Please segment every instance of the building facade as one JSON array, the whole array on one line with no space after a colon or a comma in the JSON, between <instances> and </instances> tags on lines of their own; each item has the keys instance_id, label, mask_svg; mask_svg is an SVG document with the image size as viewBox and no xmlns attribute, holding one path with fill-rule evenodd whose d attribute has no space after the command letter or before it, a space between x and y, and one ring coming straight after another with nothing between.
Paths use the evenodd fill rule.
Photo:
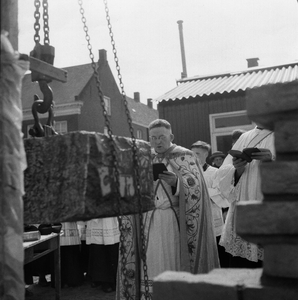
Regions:
<instances>
[{"instance_id":1,"label":"building facade","mask_svg":"<svg viewBox=\"0 0 298 300\"><path fill-rule=\"evenodd\" d=\"M56 81L49 82L49 86L52 88L54 99L54 125L57 132L62 134L67 132L83 130L103 133L107 133L107 128L105 121L98 91L91 64L86 64L65 68L63 69L67 71L67 82L63 83ZM107 60L106 50L103 49L99 51L99 59L96 65L99 76L100 84L111 129L114 135L131 137L123 97L119 90ZM141 103L139 99L139 94L135 93L138 97L131 98L126 97L135 137L148 141L148 126L150 122L158 117L158 111L152 107L152 103L148 100L148 105ZM22 130L25 138L31 137L27 134L34 123L34 119L31 110L35 93L42 99L42 96L38 83L31 81L31 74L26 74L23 80L22 92L23 120ZM46 124L48 118L48 114L39 114L40 124Z\"/></svg>"}]
</instances>

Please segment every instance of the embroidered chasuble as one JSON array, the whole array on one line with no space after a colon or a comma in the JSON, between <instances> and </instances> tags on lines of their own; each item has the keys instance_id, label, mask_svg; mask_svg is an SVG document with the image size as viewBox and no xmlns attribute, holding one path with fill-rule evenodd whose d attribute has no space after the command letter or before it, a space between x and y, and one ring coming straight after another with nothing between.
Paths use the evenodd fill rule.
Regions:
<instances>
[{"instance_id":1,"label":"embroidered chasuble","mask_svg":"<svg viewBox=\"0 0 298 300\"><path fill-rule=\"evenodd\" d=\"M150 299L153 293L152 285L154 277L167 270L178 271L187 271L195 274L208 272L214 268L219 268L219 263L216 242L213 229L210 199L201 169L193 152L179 146L173 145L162 155L153 153L153 163L164 163L168 170L175 173L178 177L177 187L173 188L164 181L159 179L154 181L155 209L143 214L143 222L145 230L145 241L147 270ZM125 299L124 294L125 290L123 284L124 279L128 280L127 292L132 300L145 299L145 288L143 263L140 259L141 240L138 236L139 228L139 216L123 216L125 235L125 261L126 275L122 273L123 259L119 258L116 299Z\"/></svg>"},{"instance_id":2,"label":"embroidered chasuble","mask_svg":"<svg viewBox=\"0 0 298 300\"><path fill-rule=\"evenodd\" d=\"M225 198L231 203L227 216L220 242L219 244L225 247L225 251L235 256L238 256L254 262L259 260L263 260L264 253L262 248L252 243L247 242L237 235L235 226L236 222L236 204L238 201L261 200L263 199L263 195L261 191L261 179L259 169L260 161L254 159L246 165L244 172L235 186L234 185L234 177L235 169L232 162L232 156L228 155L225 159L223 164L220 168L218 172L219 183L220 189ZM274 140L273 132L263 129L258 129L257 127L247 132L243 133L234 145L232 149L238 150L242 150L249 147L266 148L270 150L274 158L275 157Z\"/></svg>"}]
</instances>

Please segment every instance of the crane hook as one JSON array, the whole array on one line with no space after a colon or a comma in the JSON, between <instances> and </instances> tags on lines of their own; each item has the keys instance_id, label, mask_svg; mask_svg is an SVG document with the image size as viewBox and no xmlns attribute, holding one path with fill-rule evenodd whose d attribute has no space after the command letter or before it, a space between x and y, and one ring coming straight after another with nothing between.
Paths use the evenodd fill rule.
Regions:
<instances>
[{"instance_id":1,"label":"crane hook","mask_svg":"<svg viewBox=\"0 0 298 300\"><path fill-rule=\"evenodd\" d=\"M38 95L34 95L34 101L32 105L32 112L34 119L34 126L29 130L29 134L34 137L41 137L45 136L47 131L45 130L44 126L40 124L39 118L37 113L43 114L48 112L49 116L48 115L48 120L46 126L51 128L49 128L52 135L56 135L58 133L54 130L53 125L53 93L46 80L39 80L39 85L40 89L43 94L43 99L40 99Z\"/></svg>"}]
</instances>

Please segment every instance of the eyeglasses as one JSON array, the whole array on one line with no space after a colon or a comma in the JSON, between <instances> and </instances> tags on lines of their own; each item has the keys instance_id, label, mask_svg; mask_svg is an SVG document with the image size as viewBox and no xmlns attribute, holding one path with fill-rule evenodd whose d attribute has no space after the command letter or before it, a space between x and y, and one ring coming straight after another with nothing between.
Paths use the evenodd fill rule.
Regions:
<instances>
[{"instance_id":1,"label":"eyeglasses","mask_svg":"<svg viewBox=\"0 0 298 300\"><path fill-rule=\"evenodd\" d=\"M154 136L151 136L149 137L152 142L156 142L157 140L166 141L167 137L168 136L162 135L158 137Z\"/></svg>"}]
</instances>

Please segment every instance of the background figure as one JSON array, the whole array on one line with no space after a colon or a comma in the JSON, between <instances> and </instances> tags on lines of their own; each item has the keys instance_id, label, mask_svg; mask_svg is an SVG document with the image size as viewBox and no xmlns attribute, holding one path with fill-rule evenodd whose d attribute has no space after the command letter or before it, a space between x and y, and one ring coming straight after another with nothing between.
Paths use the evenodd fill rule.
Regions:
<instances>
[{"instance_id":1,"label":"background figure","mask_svg":"<svg viewBox=\"0 0 298 300\"><path fill-rule=\"evenodd\" d=\"M61 264L61 287L67 286L74 287L81 285L83 282L83 274L80 263L80 247L81 243L79 235L78 227L76 222L63 222L60 237L60 242ZM55 282L52 277L51 281L51 285L54 286Z\"/></svg>"},{"instance_id":2,"label":"background figure","mask_svg":"<svg viewBox=\"0 0 298 300\"><path fill-rule=\"evenodd\" d=\"M88 275L92 282L90 286L95 287L102 286L103 292L109 293L116 290L116 280L118 261L119 243L120 235L117 217L94 219L87 222L86 239L86 244L89 245L89 258Z\"/></svg>"},{"instance_id":3,"label":"background figure","mask_svg":"<svg viewBox=\"0 0 298 300\"><path fill-rule=\"evenodd\" d=\"M218 168L221 166L224 160L224 159L226 156L223 152L219 151L214 152L210 157L210 160L213 167Z\"/></svg>"},{"instance_id":4,"label":"background figure","mask_svg":"<svg viewBox=\"0 0 298 300\"><path fill-rule=\"evenodd\" d=\"M237 129L233 130L231 135L232 141L232 146L233 146L242 134L246 132L246 130L240 129Z\"/></svg>"},{"instance_id":5,"label":"background figure","mask_svg":"<svg viewBox=\"0 0 298 300\"><path fill-rule=\"evenodd\" d=\"M206 163L206 160L210 152L211 146L205 142L201 141L197 141L197 142L191 145L191 150L195 153L199 160L204 172L204 176L208 189L209 194L211 198L211 204L213 219L214 230L216 238L220 264L221 268L227 268L229 265L229 259L230 255L225 251L224 247L219 245L219 241L223 230L224 222L222 208L229 208L229 202L222 196L220 191L218 187L217 174L218 168L213 167Z\"/></svg>"},{"instance_id":6,"label":"background figure","mask_svg":"<svg viewBox=\"0 0 298 300\"><path fill-rule=\"evenodd\" d=\"M239 150L249 147L257 147L261 151L252 155L253 160L249 163L241 158L234 158L229 154L218 172L219 184L221 192L228 200L231 204L228 213L220 243L232 256L230 267L249 268L257 268L262 266L263 254L263 249L257 245L246 241L236 234L236 212L237 208L236 203L239 201L262 200L263 196L260 183L261 179L259 169L260 162L273 159L275 154L273 132L261 128L255 127L255 128L242 134L234 145L232 149Z\"/></svg>"},{"instance_id":7,"label":"background figure","mask_svg":"<svg viewBox=\"0 0 298 300\"><path fill-rule=\"evenodd\" d=\"M87 280L89 279L88 272L89 252L89 245L86 244L86 232L87 222L83 221L78 221L77 224L81 241L80 256L80 262L82 271L85 276L84 280L85 279Z\"/></svg>"},{"instance_id":8,"label":"background figure","mask_svg":"<svg viewBox=\"0 0 298 300\"><path fill-rule=\"evenodd\" d=\"M213 229L211 205L205 181L201 169L193 152L185 148L173 144L174 135L172 133L170 123L165 120L158 119L149 124L149 132L151 144L153 151L152 156L153 164L160 163L164 164L167 170L160 173L154 181L154 200L155 206L154 210L143 214L143 219L145 230L145 239L146 259L148 280L144 279L143 261L139 259L139 250L142 246L138 233L139 226L135 226L139 220L139 216L125 216L123 225L125 229L124 253L125 265L120 256L119 263L119 270L125 267L128 273L118 272L117 299L144 299L147 286L149 290L149 296L151 300L154 291L152 287L154 277L167 270L176 271L184 271L194 273L206 273L215 268L219 267L219 263L215 237ZM128 287L126 290L123 284L124 279L128 281Z\"/></svg>"}]
</instances>

